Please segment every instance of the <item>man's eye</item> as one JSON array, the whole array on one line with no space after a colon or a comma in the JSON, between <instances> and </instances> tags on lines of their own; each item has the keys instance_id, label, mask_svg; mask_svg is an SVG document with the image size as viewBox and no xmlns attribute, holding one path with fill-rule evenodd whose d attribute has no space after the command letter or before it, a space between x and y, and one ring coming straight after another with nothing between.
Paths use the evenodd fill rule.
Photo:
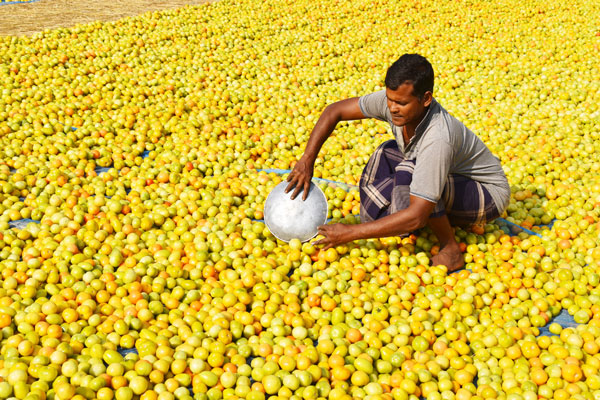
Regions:
<instances>
[{"instance_id":1,"label":"man's eye","mask_svg":"<svg viewBox=\"0 0 600 400\"><path fill-rule=\"evenodd\" d=\"M400 106L406 106L407 103L405 103L397 101L392 100L388 98L388 101L392 103L396 104Z\"/></svg>"}]
</instances>

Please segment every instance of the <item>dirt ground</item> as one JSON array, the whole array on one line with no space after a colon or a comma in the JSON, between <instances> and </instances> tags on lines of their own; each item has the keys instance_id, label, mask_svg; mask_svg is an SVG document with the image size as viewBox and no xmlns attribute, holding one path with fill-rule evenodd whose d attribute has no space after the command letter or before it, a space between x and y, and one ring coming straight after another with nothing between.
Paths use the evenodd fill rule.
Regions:
<instances>
[{"instance_id":1,"label":"dirt ground","mask_svg":"<svg viewBox=\"0 0 600 400\"><path fill-rule=\"evenodd\" d=\"M77 24L98 21L109 21L131 16L138 15L147 11L153 11L199 4L207 2L207 0L161 0L157 1L141 0L39 0L41 1L25 4L12 4L0 5L0 36L9 35L28 35L48 29L72 26Z\"/></svg>"}]
</instances>

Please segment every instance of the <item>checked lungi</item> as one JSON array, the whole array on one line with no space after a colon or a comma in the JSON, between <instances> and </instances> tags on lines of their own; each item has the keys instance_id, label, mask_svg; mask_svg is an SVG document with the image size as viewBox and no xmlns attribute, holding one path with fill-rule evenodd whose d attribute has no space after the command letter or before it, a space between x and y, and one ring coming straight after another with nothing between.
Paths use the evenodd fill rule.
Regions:
<instances>
[{"instance_id":1,"label":"checked lungi","mask_svg":"<svg viewBox=\"0 0 600 400\"><path fill-rule=\"evenodd\" d=\"M405 159L400 151L395 140L389 140L378 147L369 160L363 171L359 185L361 206L360 211L361 222L369 222L407 208L410 203L410 186L415 165L415 160ZM450 173L441 197L430 216L434 218L447 215L451 224L463 226L478 225L499 217L499 212L491 196L485 187L480 183L464 176Z\"/></svg>"}]
</instances>

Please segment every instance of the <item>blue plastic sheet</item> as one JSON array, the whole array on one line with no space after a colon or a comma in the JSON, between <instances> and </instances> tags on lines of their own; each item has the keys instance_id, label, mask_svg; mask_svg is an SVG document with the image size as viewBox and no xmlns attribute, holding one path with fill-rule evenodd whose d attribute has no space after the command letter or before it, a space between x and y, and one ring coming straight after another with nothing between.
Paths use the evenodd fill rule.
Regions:
<instances>
[{"instance_id":1,"label":"blue plastic sheet","mask_svg":"<svg viewBox=\"0 0 600 400\"><path fill-rule=\"evenodd\" d=\"M467 268L462 268L457 270L456 270L449 273L447 274L450 275L455 274L461 272L462 270L466 270L470 272L472 272L472 270Z\"/></svg>"},{"instance_id":2,"label":"blue plastic sheet","mask_svg":"<svg viewBox=\"0 0 600 400\"><path fill-rule=\"evenodd\" d=\"M148 157L149 153L149 152L150 151L146 150L141 153L141 157L144 158Z\"/></svg>"},{"instance_id":3,"label":"blue plastic sheet","mask_svg":"<svg viewBox=\"0 0 600 400\"><path fill-rule=\"evenodd\" d=\"M543 237L540 234L525 228L521 226L511 222L503 218L497 218L496 220L499 224L501 228L509 235L514 236L521 232L525 232L530 235L534 235L539 237Z\"/></svg>"},{"instance_id":4,"label":"blue plastic sheet","mask_svg":"<svg viewBox=\"0 0 600 400\"><path fill-rule=\"evenodd\" d=\"M551 336L555 335L549 331L550 324L554 323L558 323L563 329L570 327L574 328L579 325L574 321L573 317L568 313L566 309L562 309L560 313L551 320L544 327L540 328L540 336Z\"/></svg>"},{"instance_id":5,"label":"blue plastic sheet","mask_svg":"<svg viewBox=\"0 0 600 400\"><path fill-rule=\"evenodd\" d=\"M326 182L331 183L338 185L343 188L343 187L347 187L350 189L358 189L358 186L339 182L323 178L320 178L314 177L311 179L318 181ZM273 173L281 175L292 172L288 169L257 169L257 171L263 171L267 173Z\"/></svg>"},{"instance_id":6,"label":"blue plastic sheet","mask_svg":"<svg viewBox=\"0 0 600 400\"><path fill-rule=\"evenodd\" d=\"M136 348L134 347L129 349L120 347L118 347L117 350L117 352L123 356L124 356L131 353L138 354L138 352Z\"/></svg>"},{"instance_id":7,"label":"blue plastic sheet","mask_svg":"<svg viewBox=\"0 0 600 400\"><path fill-rule=\"evenodd\" d=\"M552 229L553 226L556 220L557 219L553 219L549 224L545 225L536 225L537 228L544 229L548 229L548 230Z\"/></svg>"},{"instance_id":8,"label":"blue plastic sheet","mask_svg":"<svg viewBox=\"0 0 600 400\"><path fill-rule=\"evenodd\" d=\"M315 180L334 184L336 187L340 187L345 190L347 191L351 189L353 189L357 190L360 188L356 185L355 185L344 183L337 182L335 181L322 178L312 178Z\"/></svg>"},{"instance_id":9,"label":"blue plastic sheet","mask_svg":"<svg viewBox=\"0 0 600 400\"><path fill-rule=\"evenodd\" d=\"M255 169L258 171L263 171L269 173L282 174L289 173L292 171L288 169Z\"/></svg>"},{"instance_id":10,"label":"blue plastic sheet","mask_svg":"<svg viewBox=\"0 0 600 400\"><path fill-rule=\"evenodd\" d=\"M31 219L19 219L21 220L13 221L9 222L9 226L12 228L20 229L24 229L27 225L28 224L32 222L35 223L39 224L41 222Z\"/></svg>"},{"instance_id":11,"label":"blue plastic sheet","mask_svg":"<svg viewBox=\"0 0 600 400\"><path fill-rule=\"evenodd\" d=\"M95 171L98 175L100 175L110 170L113 167L97 167L96 166Z\"/></svg>"},{"instance_id":12,"label":"blue plastic sheet","mask_svg":"<svg viewBox=\"0 0 600 400\"><path fill-rule=\"evenodd\" d=\"M78 129L75 127L71 126L71 128L69 128L73 131L75 131ZM64 126L66 125L60 122L58 123ZM38 0L37 0L35 1L40 1Z\"/></svg>"},{"instance_id":13,"label":"blue plastic sheet","mask_svg":"<svg viewBox=\"0 0 600 400\"><path fill-rule=\"evenodd\" d=\"M23 4L34 3L39 1L41 0L29 0L23 1L7 2L0 0L0 6L7 5L19 4Z\"/></svg>"}]
</instances>

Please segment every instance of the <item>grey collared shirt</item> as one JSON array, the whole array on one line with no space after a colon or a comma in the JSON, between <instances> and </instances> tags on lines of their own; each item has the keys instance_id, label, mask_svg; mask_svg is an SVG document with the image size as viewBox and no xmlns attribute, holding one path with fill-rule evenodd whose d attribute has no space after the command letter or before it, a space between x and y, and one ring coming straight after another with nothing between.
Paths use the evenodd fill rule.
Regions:
<instances>
[{"instance_id":1,"label":"grey collared shirt","mask_svg":"<svg viewBox=\"0 0 600 400\"><path fill-rule=\"evenodd\" d=\"M408 159L416 160L412 182L410 186L410 194L435 203L440 200L449 174L462 175L479 182L488 190L500 213L507 208L510 198L510 187L500 162L480 139L462 123L452 116L434 99L425 116L416 129L415 134L405 147L401 128L393 125L390 111L387 105L386 90L376 92L360 97L359 106L365 117L374 118L389 123L401 153Z\"/></svg>"}]
</instances>

